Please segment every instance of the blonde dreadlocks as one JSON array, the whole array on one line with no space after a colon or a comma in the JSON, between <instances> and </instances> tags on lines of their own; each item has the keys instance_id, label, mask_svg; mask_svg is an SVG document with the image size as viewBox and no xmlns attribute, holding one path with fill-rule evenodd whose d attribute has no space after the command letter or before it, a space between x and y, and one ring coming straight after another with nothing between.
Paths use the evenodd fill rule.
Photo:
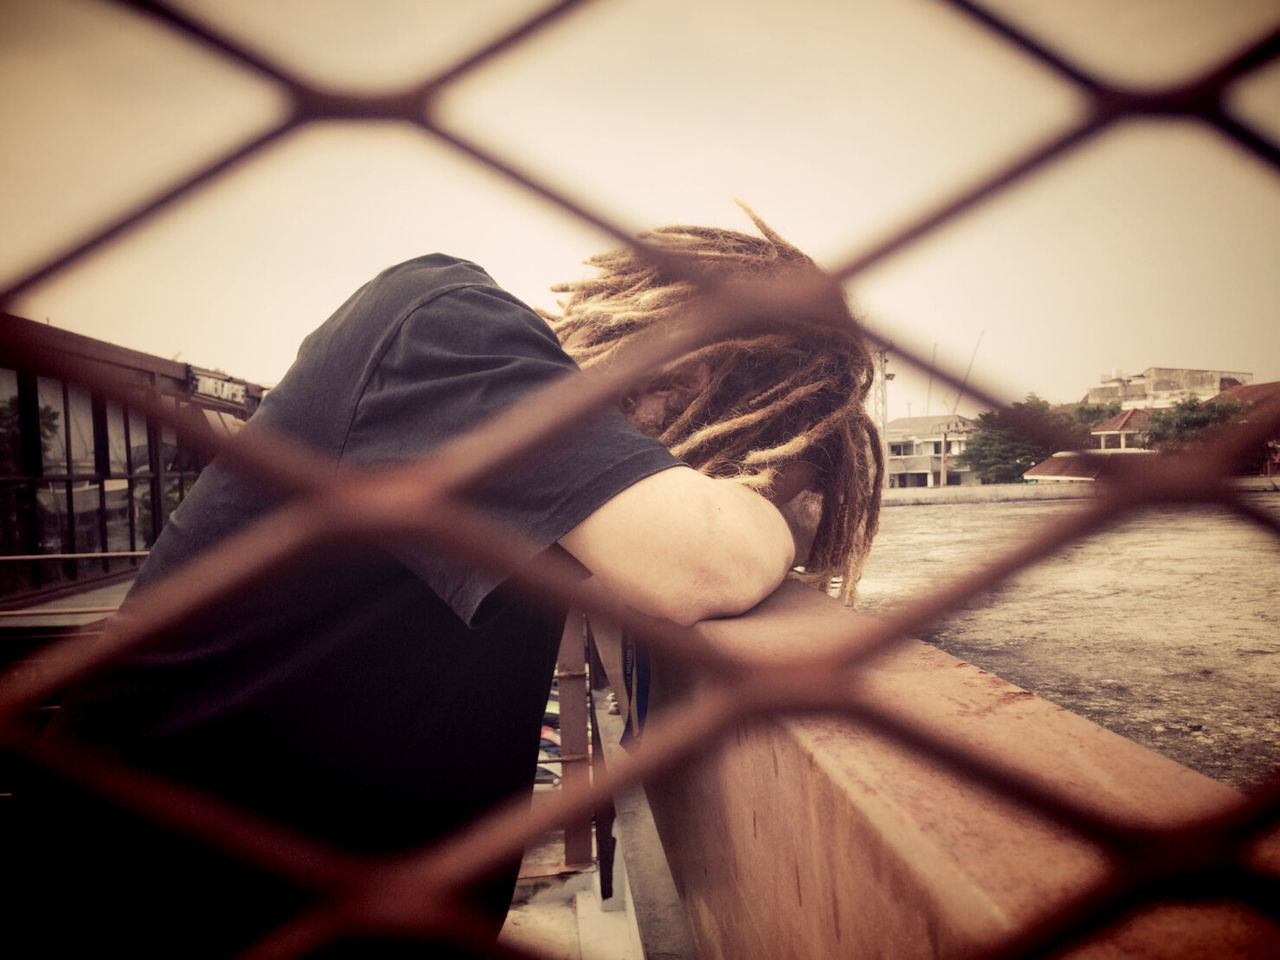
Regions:
<instances>
[{"instance_id":1,"label":"blonde dreadlocks","mask_svg":"<svg viewBox=\"0 0 1280 960\"><path fill-rule=\"evenodd\" d=\"M877 526L884 466L878 435L863 406L873 375L872 361L850 317L848 323L815 327L781 319L772 329L714 342L668 364L658 376L691 363L706 363L711 378L658 437L687 464L709 475L733 478L769 497L783 467L804 462L818 471L812 488L822 501L815 536L804 577L829 589L838 581L839 596L851 604L859 572ZM801 272L818 273L816 265L744 207L763 237L715 228L670 225L639 236L641 242L679 259L681 277L635 249L627 248L593 257L586 262L602 271L594 278L557 285L563 316L546 316L556 334L584 371L605 363L642 332L658 325L674 323L699 293L698 281L783 278Z\"/></svg>"}]
</instances>

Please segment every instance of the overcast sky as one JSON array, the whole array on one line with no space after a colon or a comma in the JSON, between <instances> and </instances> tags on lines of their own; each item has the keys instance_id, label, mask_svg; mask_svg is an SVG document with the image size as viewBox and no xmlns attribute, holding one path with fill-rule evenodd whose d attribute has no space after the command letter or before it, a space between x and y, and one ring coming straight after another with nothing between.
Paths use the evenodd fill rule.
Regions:
<instances>
[{"instance_id":1,"label":"overcast sky","mask_svg":"<svg viewBox=\"0 0 1280 960\"><path fill-rule=\"evenodd\" d=\"M1073 87L934 0L598 0L450 90L439 106L445 124L630 230L676 221L751 228L732 198L738 197L821 263L837 268L953 194L1077 122L1083 105ZM1124 125L850 283L851 302L875 330L955 368L1017 400L1031 390L1054 402L1076 401L1107 372L1175 366L1250 372L1257 381L1280 379L1280 176L1198 123L1146 122ZM474 259L527 302L553 308L552 282L583 274L582 259L610 241L405 124L349 123L312 126L298 132L11 303L13 312L116 343L270 384L282 377L301 338L372 274L394 262L437 249ZM276 124L286 101L276 86L113 4L84 0L0 0L0 117L8 146L0 157L0 284L7 284L213 158ZM387 91L416 82L542 5L514 0L190 0L180 5L289 71L336 90ZM1152 85L1189 78L1280 23L1280 0L988 0L1066 56L1125 85ZM1280 143L1280 65L1271 65L1233 91L1232 110L1266 137ZM956 394L890 361L889 416L949 412Z\"/></svg>"}]
</instances>

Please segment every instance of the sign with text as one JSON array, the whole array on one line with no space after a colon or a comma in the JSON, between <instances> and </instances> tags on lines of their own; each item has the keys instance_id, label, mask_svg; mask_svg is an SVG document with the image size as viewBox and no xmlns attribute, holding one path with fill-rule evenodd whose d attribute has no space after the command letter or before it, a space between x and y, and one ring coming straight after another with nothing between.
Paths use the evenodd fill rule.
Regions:
<instances>
[{"instance_id":1,"label":"sign with text","mask_svg":"<svg viewBox=\"0 0 1280 960\"><path fill-rule=\"evenodd\" d=\"M245 406L248 396L246 383L229 380L219 375L191 369L190 382L193 394Z\"/></svg>"}]
</instances>

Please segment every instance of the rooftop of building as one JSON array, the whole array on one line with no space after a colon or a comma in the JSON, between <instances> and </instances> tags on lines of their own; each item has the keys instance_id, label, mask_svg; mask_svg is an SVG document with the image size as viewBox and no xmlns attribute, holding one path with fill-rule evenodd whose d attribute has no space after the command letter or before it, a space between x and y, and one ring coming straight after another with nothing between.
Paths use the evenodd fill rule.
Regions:
<instances>
[{"instance_id":1,"label":"rooftop of building","mask_svg":"<svg viewBox=\"0 0 1280 960\"><path fill-rule=\"evenodd\" d=\"M1122 411L1118 414L1099 423L1090 429L1090 434L1095 435L1106 433L1143 431L1147 428L1149 421L1149 410L1145 408L1134 408Z\"/></svg>"},{"instance_id":2,"label":"rooftop of building","mask_svg":"<svg viewBox=\"0 0 1280 960\"><path fill-rule=\"evenodd\" d=\"M965 416L954 414L940 414L936 415L897 418L888 422L885 427L886 438L927 437L940 437L944 433L969 433L977 429L977 422Z\"/></svg>"},{"instance_id":3,"label":"rooftop of building","mask_svg":"<svg viewBox=\"0 0 1280 960\"><path fill-rule=\"evenodd\" d=\"M1146 450L1129 448L1127 449L1093 450L1087 454L1071 451L1058 452L1031 467L1022 474L1024 479L1043 481L1095 481L1103 470L1103 456L1151 454Z\"/></svg>"},{"instance_id":4,"label":"rooftop of building","mask_svg":"<svg viewBox=\"0 0 1280 960\"><path fill-rule=\"evenodd\" d=\"M1280 394L1280 381L1273 381L1264 383L1250 384L1242 384L1230 387L1217 394L1213 399L1232 399L1248 404L1263 401Z\"/></svg>"}]
</instances>

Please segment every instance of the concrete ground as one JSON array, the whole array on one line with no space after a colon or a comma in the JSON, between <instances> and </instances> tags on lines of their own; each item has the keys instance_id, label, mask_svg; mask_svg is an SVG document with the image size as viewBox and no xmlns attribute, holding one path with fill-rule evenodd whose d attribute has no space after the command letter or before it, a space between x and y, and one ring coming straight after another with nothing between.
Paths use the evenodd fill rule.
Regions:
<instances>
[{"instance_id":1,"label":"concrete ground","mask_svg":"<svg viewBox=\"0 0 1280 960\"><path fill-rule=\"evenodd\" d=\"M563 861L563 841L558 831L530 848L524 859L515 896L500 938L502 942L537 952L548 960L644 960L633 918L625 908L626 891L601 904L596 868L574 870L565 868Z\"/></svg>"}]
</instances>

